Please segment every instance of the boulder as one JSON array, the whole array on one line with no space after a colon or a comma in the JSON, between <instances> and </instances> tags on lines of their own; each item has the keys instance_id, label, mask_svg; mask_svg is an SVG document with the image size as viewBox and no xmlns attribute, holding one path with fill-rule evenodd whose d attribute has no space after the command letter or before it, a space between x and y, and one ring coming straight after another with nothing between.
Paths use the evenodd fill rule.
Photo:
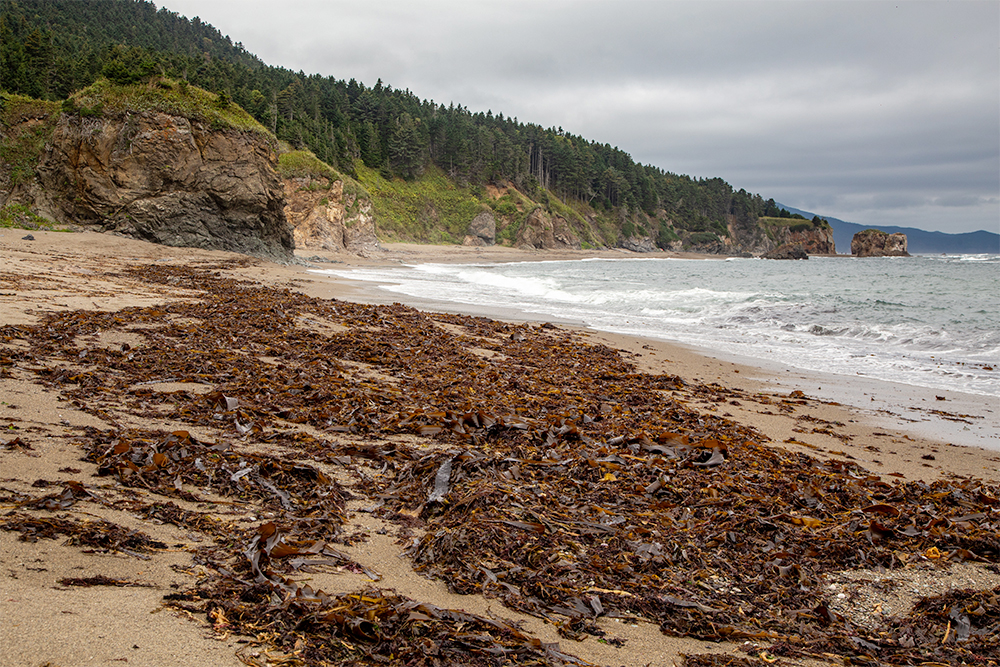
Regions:
<instances>
[{"instance_id":1,"label":"boulder","mask_svg":"<svg viewBox=\"0 0 1000 667\"><path fill-rule=\"evenodd\" d=\"M273 138L260 133L214 128L187 118L159 112L129 112L120 117L94 118L62 113L36 172L47 200L41 207L52 211L60 222L87 225L166 245L229 250L287 262L294 247L292 229L285 217L282 183L276 171L277 160Z\"/></svg>"},{"instance_id":2,"label":"boulder","mask_svg":"<svg viewBox=\"0 0 1000 667\"><path fill-rule=\"evenodd\" d=\"M808 259L808 255L802 243L788 243L782 245L777 248L762 255L762 259L787 260L799 260Z\"/></svg>"},{"instance_id":3,"label":"boulder","mask_svg":"<svg viewBox=\"0 0 1000 667\"><path fill-rule=\"evenodd\" d=\"M495 244L496 227L496 222L492 211L483 211L476 216L470 223L467 235L462 245L485 246L490 246Z\"/></svg>"},{"instance_id":4,"label":"boulder","mask_svg":"<svg viewBox=\"0 0 1000 667\"><path fill-rule=\"evenodd\" d=\"M875 229L868 229L857 233L853 236L851 244L851 254L860 257L902 256L906 257L910 256L907 250L907 239L905 234L899 233L889 234L883 231Z\"/></svg>"}]
</instances>

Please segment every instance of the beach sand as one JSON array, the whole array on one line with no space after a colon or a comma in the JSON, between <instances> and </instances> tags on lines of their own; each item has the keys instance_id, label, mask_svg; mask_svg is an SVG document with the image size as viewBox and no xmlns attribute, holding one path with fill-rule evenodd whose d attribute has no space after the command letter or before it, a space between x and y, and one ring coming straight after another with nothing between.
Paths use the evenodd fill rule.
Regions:
<instances>
[{"instance_id":1,"label":"beach sand","mask_svg":"<svg viewBox=\"0 0 1000 667\"><path fill-rule=\"evenodd\" d=\"M162 546L144 550L74 545L65 537L21 541L18 532L0 529L0 642L3 665L22 666L97 664L164 665L275 664L289 657L232 633L224 618L209 619L162 603L164 595L188 589L207 576L196 550L213 539L205 532L131 512L144 494L97 475L97 464L83 460L82 443L98 431L138 429L183 430L207 443L235 437L203 421L186 421L175 412L161 419L115 403L115 396L90 404L66 393L83 380L59 378L59 369L74 362L52 357L10 328L36 326L48 313L109 312L198 301L199 291L181 278L172 283L142 281L129 267L191 267L319 298L368 303L394 303L399 297L368 285L311 273L304 264L277 265L228 253L165 247L99 233L49 233L4 229L0 231L0 324L7 332L0 341L0 511L0 521L15 514L48 520L59 515L80 522L102 519L143 533ZM828 460L859 464L878 476L927 481L972 477L1000 485L1000 451L962 444L938 424L970 426L995 437L996 397L945 396L917 389L871 401L878 384L832 397L821 389L836 384L831 379L721 359L673 344L580 329L576 335L617 350L642 373L675 375L693 382L724 387L729 401L685 394L686 408L735 421L774 446ZM745 655L743 643L709 642L663 635L655 624L601 620L621 646L591 638L578 642L561 637L552 623L504 607L497 599L451 593L443 583L414 574L395 525L370 510L375 499L366 494L365 470L313 464L350 490L344 532L362 536L338 548L360 568L312 576L311 585L330 593L358 591L371 584L371 571L382 575L374 585L421 602L519 622L523 631L595 665L681 664L683 654ZM394 245L368 258L305 251L297 254L316 268L392 265L398 263L512 261L624 255L616 251L571 251L541 254L510 249ZM112 318L106 327L78 340L81 368L95 349L140 350L145 343L142 327L116 327ZM173 500L189 511L201 510L245 528L264 520L260 507L201 495L201 502ZM129 396L206 395L215 387L185 378L161 377L142 388L131 387ZM48 509L37 507L37 499L63 490L67 481L80 481L88 490L86 500ZM987 590L1000 585L996 568L964 563L961 585ZM916 592L941 580L940 571L916 566L903 575ZM64 581L99 576L115 579L120 585L78 586ZM415 300L408 303L423 310L449 310L454 307ZM331 324L307 321L298 323L323 336ZM285 424L313 437L328 435L304 425ZM338 434L340 441L366 444L365 436ZM422 448L426 438L400 438Z\"/></svg>"}]
</instances>

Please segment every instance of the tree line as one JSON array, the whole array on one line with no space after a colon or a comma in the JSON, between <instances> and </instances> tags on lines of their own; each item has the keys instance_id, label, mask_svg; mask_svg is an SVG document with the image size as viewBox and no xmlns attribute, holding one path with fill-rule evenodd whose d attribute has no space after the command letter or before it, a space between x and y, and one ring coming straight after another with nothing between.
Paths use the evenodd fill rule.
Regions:
<instances>
[{"instance_id":1,"label":"tree line","mask_svg":"<svg viewBox=\"0 0 1000 667\"><path fill-rule=\"evenodd\" d=\"M564 199L582 201L598 209L614 209L666 219L677 229L726 235L727 219L747 225L764 215L779 214L775 202L733 187L720 178L693 178L635 162L627 152L556 128L546 128L498 113L470 111L466 106L423 100L409 90L396 90L380 80L370 87L358 82L267 65L209 24L184 17L144 0L0 0L0 90L59 101L103 76L119 83L137 83L159 75L184 80L238 103L280 139L313 151L320 159L343 172L354 175L356 160L388 177L416 178L432 164L462 184L511 183L531 196L545 189Z\"/></svg>"}]
</instances>

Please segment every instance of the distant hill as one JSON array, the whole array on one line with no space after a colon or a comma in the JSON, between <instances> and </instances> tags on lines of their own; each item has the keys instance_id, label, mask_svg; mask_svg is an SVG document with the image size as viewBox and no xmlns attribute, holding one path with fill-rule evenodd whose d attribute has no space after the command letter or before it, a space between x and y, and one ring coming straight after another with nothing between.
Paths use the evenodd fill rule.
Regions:
<instances>
[{"instance_id":1,"label":"distant hill","mask_svg":"<svg viewBox=\"0 0 1000 667\"><path fill-rule=\"evenodd\" d=\"M851 240L855 234L866 229L874 228L889 233L902 233L907 236L908 250L911 254L1000 254L1000 234L984 231L955 234L939 232L931 232L915 228L883 225L862 225L827 216L819 216L826 219L832 227L836 249L839 254L850 254ZM797 213L809 218L816 214L782 204L777 204L791 213Z\"/></svg>"}]
</instances>

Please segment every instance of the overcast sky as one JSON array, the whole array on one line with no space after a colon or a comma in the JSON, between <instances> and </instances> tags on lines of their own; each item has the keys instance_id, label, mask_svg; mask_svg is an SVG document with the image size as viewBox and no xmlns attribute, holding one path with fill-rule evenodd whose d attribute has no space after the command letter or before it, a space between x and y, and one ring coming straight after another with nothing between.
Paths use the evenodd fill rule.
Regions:
<instances>
[{"instance_id":1,"label":"overcast sky","mask_svg":"<svg viewBox=\"0 0 1000 667\"><path fill-rule=\"evenodd\" d=\"M437 102L462 104L472 111L494 111L620 147L638 161L696 177L722 177L733 185L798 208L863 224L901 225L956 233L983 229L1000 232L1000 2L711 1L693 2L612 0L165 0L157 4L188 17L199 16L269 64L374 85L377 80Z\"/></svg>"}]
</instances>

